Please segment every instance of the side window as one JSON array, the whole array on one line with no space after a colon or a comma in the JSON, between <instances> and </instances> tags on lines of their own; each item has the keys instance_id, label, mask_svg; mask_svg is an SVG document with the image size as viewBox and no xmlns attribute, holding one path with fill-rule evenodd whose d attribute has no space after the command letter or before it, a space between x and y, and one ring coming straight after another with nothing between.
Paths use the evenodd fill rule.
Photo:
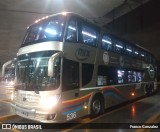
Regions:
<instances>
[{"instance_id":1,"label":"side window","mask_svg":"<svg viewBox=\"0 0 160 132\"><path fill-rule=\"evenodd\" d=\"M106 50L111 51L113 50L113 44L111 40L111 37L104 35L102 39L102 48Z\"/></svg>"},{"instance_id":2,"label":"side window","mask_svg":"<svg viewBox=\"0 0 160 132\"><path fill-rule=\"evenodd\" d=\"M68 23L67 33L66 40L69 41L76 42L77 40L77 30L76 21L74 20L70 20L69 25Z\"/></svg>"},{"instance_id":3,"label":"side window","mask_svg":"<svg viewBox=\"0 0 160 132\"><path fill-rule=\"evenodd\" d=\"M130 71L129 69L128 74L128 83L130 83L141 82L143 78L143 76L142 72L136 71Z\"/></svg>"},{"instance_id":4,"label":"side window","mask_svg":"<svg viewBox=\"0 0 160 132\"><path fill-rule=\"evenodd\" d=\"M141 59L144 60L145 60L145 52L141 51L140 55L141 53Z\"/></svg>"},{"instance_id":5,"label":"side window","mask_svg":"<svg viewBox=\"0 0 160 132\"><path fill-rule=\"evenodd\" d=\"M128 83L131 83L132 81L132 71L128 71Z\"/></svg>"},{"instance_id":6,"label":"side window","mask_svg":"<svg viewBox=\"0 0 160 132\"><path fill-rule=\"evenodd\" d=\"M125 71L123 70L117 70L118 82L118 84L125 83Z\"/></svg>"},{"instance_id":7,"label":"side window","mask_svg":"<svg viewBox=\"0 0 160 132\"><path fill-rule=\"evenodd\" d=\"M135 57L139 57L139 50L136 48L134 48L134 55Z\"/></svg>"},{"instance_id":8,"label":"side window","mask_svg":"<svg viewBox=\"0 0 160 132\"><path fill-rule=\"evenodd\" d=\"M82 86L83 86L90 82L92 78L94 66L93 64L87 64L83 63L82 66Z\"/></svg>"},{"instance_id":9,"label":"side window","mask_svg":"<svg viewBox=\"0 0 160 132\"><path fill-rule=\"evenodd\" d=\"M132 56L132 52L133 52L132 46L128 45L126 45L126 54L130 56Z\"/></svg>"},{"instance_id":10,"label":"side window","mask_svg":"<svg viewBox=\"0 0 160 132\"><path fill-rule=\"evenodd\" d=\"M118 53L123 53L124 51L124 47L123 43L117 40L115 40L115 51Z\"/></svg>"},{"instance_id":11,"label":"side window","mask_svg":"<svg viewBox=\"0 0 160 132\"><path fill-rule=\"evenodd\" d=\"M79 64L80 63L76 62L70 60L64 59L63 62L63 91L71 90L74 89L79 88Z\"/></svg>"},{"instance_id":12,"label":"side window","mask_svg":"<svg viewBox=\"0 0 160 132\"><path fill-rule=\"evenodd\" d=\"M97 46L97 35L98 37L97 33L98 34L96 29L90 26L83 24L82 25L82 33L81 31L82 39L83 43L89 45L93 46Z\"/></svg>"},{"instance_id":13,"label":"side window","mask_svg":"<svg viewBox=\"0 0 160 132\"><path fill-rule=\"evenodd\" d=\"M117 79L116 70L114 67L100 66L98 67L97 80L97 86L102 86L116 84L117 83Z\"/></svg>"}]
</instances>

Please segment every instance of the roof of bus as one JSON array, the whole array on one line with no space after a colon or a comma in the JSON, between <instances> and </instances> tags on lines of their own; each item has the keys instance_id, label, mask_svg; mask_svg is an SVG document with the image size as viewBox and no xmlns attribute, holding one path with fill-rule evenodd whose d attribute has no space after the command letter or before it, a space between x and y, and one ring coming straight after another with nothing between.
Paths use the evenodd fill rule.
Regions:
<instances>
[{"instance_id":1,"label":"roof of bus","mask_svg":"<svg viewBox=\"0 0 160 132\"><path fill-rule=\"evenodd\" d=\"M35 21L35 23L31 24L29 27L39 22L52 17L60 15L65 15L63 16L68 15L76 16L80 18L81 18L86 21L91 23L100 28L102 28L101 26L97 25L98 24L93 21L83 16L82 16L79 14L72 12L63 12L54 14L44 17L42 17L42 18ZM116 35L109 33L106 33L109 35L119 40L123 40L121 41L127 43L125 44L130 43L128 44L139 48L140 49L141 49L146 52L152 55L153 56L154 56L148 49L144 48L137 44L135 44L124 39L119 37ZM103 28L106 32L107 32L107 29Z\"/></svg>"},{"instance_id":2,"label":"roof of bus","mask_svg":"<svg viewBox=\"0 0 160 132\"><path fill-rule=\"evenodd\" d=\"M30 25L29 26L29 27L39 22L47 19L52 17L60 15L65 15L63 16L69 15L76 16L83 19L84 20L89 22L95 25L96 26L98 26L100 29L100 26L98 25L96 25L98 24L93 21L79 14L72 12L60 12L62 13L58 13L50 15L43 17L40 19L35 20L35 22Z\"/></svg>"}]
</instances>

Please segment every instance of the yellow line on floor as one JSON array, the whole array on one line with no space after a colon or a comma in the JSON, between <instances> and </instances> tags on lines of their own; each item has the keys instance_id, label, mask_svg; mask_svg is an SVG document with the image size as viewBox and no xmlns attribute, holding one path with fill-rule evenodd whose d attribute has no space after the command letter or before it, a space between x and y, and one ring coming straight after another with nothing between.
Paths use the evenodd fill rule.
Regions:
<instances>
[{"instance_id":1,"label":"yellow line on floor","mask_svg":"<svg viewBox=\"0 0 160 132\"><path fill-rule=\"evenodd\" d=\"M9 103L11 102L11 99L4 99L0 100L0 102Z\"/></svg>"},{"instance_id":2,"label":"yellow line on floor","mask_svg":"<svg viewBox=\"0 0 160 132\"><path fill-rule=\"evenodd\" d=\"M16 132L22 132L19 130L15 129L11 129L11 131ZM27 130L27 129L26 128L26 130Z\"/></svg>"},{"instance_id":3,"label":"yellow line on floor","mask_svg":"<svg viewBox=\"0 0 160 132\"><path fill-rule=\"evenodd\" d=\"M158 112L155 114L144 123L144 124L147 123L145 124L149 123L148 124L150 123L154 124L155 123L159 123L160 119L160 112ZM152 130L150 129L137 129L136 132L150 132Z\"/></svg>"},{"instance_id":4,"label":"yellow line on floor","mask_svg":"<svg viewBox=\"0 0 160 132\"><path fill-rule=\"evenodd\" d=\"M9 92L5 93L0 93L0 95L11 94L12 94L12 92Z\"/></svg>"},{"instance_id":5,"label":"yellow line on floor","mask_svg":"<svg viewBox=\"0 0 160 132\"><path fill-rule=\"evenodd\" d=\"M10 118L17 116L18 115L12 114L10 115L0 116L0 122L2 122Z\"/></svg>"}]
</instances>

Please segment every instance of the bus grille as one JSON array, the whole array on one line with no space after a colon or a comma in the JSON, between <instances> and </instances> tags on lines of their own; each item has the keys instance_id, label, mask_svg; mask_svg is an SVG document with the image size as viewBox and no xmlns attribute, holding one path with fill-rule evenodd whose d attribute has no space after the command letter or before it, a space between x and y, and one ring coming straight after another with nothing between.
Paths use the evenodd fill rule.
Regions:
<instances>
[{"instance_id":1,"label":"bus grille","mask_svg":"<svg viewBox=\"0 0 160 132\"><path fill-rule=\"evenodd\" d=\"M40 99L40 95L34 94L35 95L29 94L15 94L14 99L15 102L20 104L32 106L38 106Z\"/></svg>"}]
</instances>

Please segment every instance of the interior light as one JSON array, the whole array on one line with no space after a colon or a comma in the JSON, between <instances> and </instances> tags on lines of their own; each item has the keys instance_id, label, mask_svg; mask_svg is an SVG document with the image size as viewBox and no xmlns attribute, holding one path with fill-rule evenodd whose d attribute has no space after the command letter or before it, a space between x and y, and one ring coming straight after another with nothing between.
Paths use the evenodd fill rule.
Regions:
<instances>
[{"instance_id":1,"label":"interior light","mask_svg":"<svg viewBox=\"0 0 160 132\"><path fill-rule=\"evenodd\" d=\"M57 33L55 30L48 28L44 30L46 31L44 32L50 33L48 34L56 35Z\"/></svg>"},{"instance_id":2,"label":"interior light","mask_svg":"<svg viewBox=\"0 0 160 132\"><path fill-rule=\"evenodd\" d=\"M42 60L39 58L36 60L39 62Z\"/></svg>"},{"instance_id":3,"label":"interior light","mask_svg":"<svg viewBox=\"0 0 160 132\"><path fill-rule=\"evenodd\" d=\"M62 15L67 15L67 12L62 12Z\"/></svg>"},{"instance_id":4,"label":"interior light","mask_svg":"<svg viewBox=\"0 0 160 132\"><path fill-rule=\"evenodd\" d=\"M38 23L38 20L36 20L35 23Z\"/></svg>"},{"instance_id":5,"label":"interior light","mask_svg":"<svg viewBox=\"0 0 160 132\"><path fill-rule=\"evenodd\" d=\"M68 28L75 31L77 29L71 26L68 27Z\"/></svg>"},{"instance_id":6,"label":"interior light","mask_svg":"<svg viewBox=\"0 0 160 132\"><path fill-rule=\"evenodd\" d=\"M116 47L123 48L121 45L116 44Z\"/></svg>"},{"instance_id":7,"label":"interior light","mask_svg":"<svg viewBox=\"0 0 160 132\"><path fill-rule=\"evenodd\" d=\"M102 39L102 41L108 43L108 44L112 44L113 43L107 40Z\"/></svg>"},{"instance_id":8,"label":"interior light","mask_svg":"<svg viewBox=\"0 0 160 132\"><path fill-rule=\"evenodd\" d=\"M132 50L127 48L126 50L130 52L132 52Z\"/></svg>"},{"instance_id":9,"label":"interior light","mask_svg":"<svg viewBox=\"0 0 160 132\"><path fill-rule=\"evenodd\" d=\"M138 52L135 52L135 54L138 54Z\"/></svg>"},{"instance_id":10,"label":"interior light","mask_svg":"<svg viewBox=\"0 0 160 132\"><path fill-rule=\"evenodd\" d=\"M89 33L82 31L82 34L89 36L93 38L96 38L96 36L92 35Z\"/></svg>"},{"instance_id":11,"label":"interior light","mask_svg":"<svg viewBox=\"0 0 160 132\"><path fill-rule=\"evenodd\" d=\"M42 27L39 27L40 32L42 29Z\"/></svg>"}]
</instances>

